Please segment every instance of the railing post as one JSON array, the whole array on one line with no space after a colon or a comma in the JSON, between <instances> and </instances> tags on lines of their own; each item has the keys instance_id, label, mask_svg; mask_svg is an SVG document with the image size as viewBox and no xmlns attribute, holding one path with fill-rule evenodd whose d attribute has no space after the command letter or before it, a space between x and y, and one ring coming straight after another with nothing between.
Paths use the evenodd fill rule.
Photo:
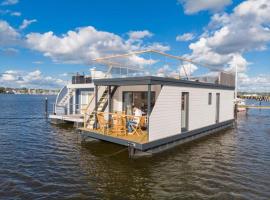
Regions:
<instances>
[{"instance_id":1,"label":"railing post","mask_svg":"<svg viewBox=\"0 0 270 200\"><path fill-rule=\"evenodd\" d=\"M70 113L70 99L68 99L67 108L67 115L71 114ZM70 91L69 87L67 91L69 94L69 89Z\"/></svg>"},{"instance_id":2,"label":"railing post","mask_svg":"<svg viewBox=\"0 0 270 200\"><path fill-rule=\"evenodd\" d=\"M47 117L48 111L48 98L46 96L45 101L45 114Z\"/></svg>"},{"instance_id":3,"label":"railing post","mask_svg":"<svg viewBox=\"0 0 270 200\"><path fill-rule=\"evenodd\" d=\"M76 89L74 89L72 96L73 94L73 101L72 99L73 104L72 108L73 106L73 114L77 114L76 109L77 111L77 107L76 96Z\"/></svg>"},{"instance_id":4,"label":"railing post","mask_svg":"<svg viewBox=\"0 0 270 200\"><path fill-rule=\"evenodd\" d=\"M109 84L108 89L108 122L112 121L111 120L110 112L111 114L112 112L112 101L111 103L112 97L111 87Z\"/></svg>"},{"instance_id":5,"label":"railing post","mask_svg":"<svg viewBox=\"0 0 270 200\"><path fill-rule=\"evenodd\" d=\"M148 84L148 88L147 103L147 136L149 140L149 122L151 111L151 84Z\"/></svg>"},{"instance_id":6,"label":"railing post","mask_svg":"<svg viewBox=\"0 0 270 200\"><path fill-rule=\"evenodd\" d=\"M56 104L53 104L53 115L56 115Z\"/></svg>"},{"instance_id":7,"label":"railing post","mask_svg":"<svg viewBox=\"0 0 270 200\"><path fill-rule=\"evenodd\" d=\"M95 85L95 112L94 116L95 116L94 128L97 129L97 118L98 104L98 87L99 86Z\"/></svg>"}]
</instances>

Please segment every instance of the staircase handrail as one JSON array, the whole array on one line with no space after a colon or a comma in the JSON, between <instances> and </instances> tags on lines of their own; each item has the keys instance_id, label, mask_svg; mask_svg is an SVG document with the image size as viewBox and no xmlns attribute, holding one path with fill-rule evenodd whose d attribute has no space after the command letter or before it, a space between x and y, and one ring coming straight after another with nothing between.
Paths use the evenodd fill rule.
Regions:
<instances>
[{"instance_id":1,"label":"staircase handrail","mask_svg":"<svg viewBox=\"0 0 270 200\"><path fill-rule=\"evenodd\" d=\"M85 110L87 111L85 112L87 112L91 104L95 98L96 94L96 92L95 92L92 98L88 104ZM108 76L112 68L112 65L108 70L105 75L105 78ZM98 88L98 92L101 86L98 86L97 90Z\"/></svg>"},{"instance_id":2,"label":"staircase handrail","mask_svg":"<svg viewBox=\"0 0 270 200\"><path fill-rule=\"evenodd\" d=\"M57 96L56 100L56 104L58 104L64 97L68 92L67 86L64 86L60 91Z\"/></svg>"},{"instance_id":3,"label":"staircase handrail","mask_svg":"<svg viewBox=\"0 0 270 200\"><path fill-rule=\"evenodd\" d=\"M92 103L96 96L97 95L98 95L96 91L95 92L92 98L89 103L86 107L84 114L84 125L86 128L86 123L87 123L91 115L87 114L90 107ZM110 66L104 77L106 78L108 76L112 69L112 66ZM98 85L97 90L100 91L101 86L99 86ZM102 90L102 94L103 94L106 89L105 88L103 92ZM88 117L86 120L87 115ZM102 96L101 94L100 98ZM92 113L94 111L93 109Z\"/></svg>"},{"instance_id":4,"label":"staircase handrail","mask_svg":"<svg viewBox=\"0 0 270 200\"><path fill-rule=\"evenodd\" d=\"M57 95L56 100L54 106L54 114L56 112L59 101L60 103L61 101L67 93L68 91L67 86L64 86L59 92Z\"/></svg>"}]
</instances>

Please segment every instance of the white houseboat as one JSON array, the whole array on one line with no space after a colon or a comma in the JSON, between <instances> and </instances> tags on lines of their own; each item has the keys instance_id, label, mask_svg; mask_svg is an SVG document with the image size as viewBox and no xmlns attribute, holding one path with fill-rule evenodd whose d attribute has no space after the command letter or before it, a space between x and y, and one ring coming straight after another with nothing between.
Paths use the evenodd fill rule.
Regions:
<instances>
[{"instance_id":1,"label":"white houseboat","mask_svg":"<svg viewBox=\"0 0 270 200\"><path fill-rule=\"evenodd\" d=\"M182 79L181 77L162 77L148 74L124 75L114 77L111 72L110 75L103 78L94 79L89 88L87 95L91 96L87 105L80 114L80 119L83 120L83 126L80 130L83 138L90 138L114 143L128 147L130 156L156 153L174 146L218 131L227 128L232 127L234 119L234 86L231 81L223 80L224 76L220 73L216 80L211 83L194 80L191 77ZM73 102L75 106L78 102L75 97ZM181 60L182 58L175 56L170 57ZM72 113L76 114L76 110L72 109ZM112 62L109 62L111 67Z\"/></svg>"}]
</instances>

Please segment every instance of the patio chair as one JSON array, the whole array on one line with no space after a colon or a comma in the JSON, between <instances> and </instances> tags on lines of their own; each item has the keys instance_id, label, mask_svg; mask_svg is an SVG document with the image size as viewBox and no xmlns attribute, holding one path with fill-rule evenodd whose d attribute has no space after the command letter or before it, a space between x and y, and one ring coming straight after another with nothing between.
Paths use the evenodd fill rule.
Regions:
<instances>
[{"instance_id":1,"label":"patio chair","mask_svg":"<svg viewBox=\"0 0 270 200\"><path fill-rule=\"evenodd\" d=\"M146 116L142 116L141 118L140 125L142 129L143 127L143 130L147 128L147 120Z\"/></svg>"},{"instance_id":2,"label":"patio chair","mask_svg":"<svg viewBox=\"0 0 270 200\"><path fill-rule=\"evenodd\" d=\"M136 123L131 125L133 130L131 134L133 135L137 134L135 135L142 135L142 124L146 123L145 122L145 117L143 116L138 117L140 116L134 116L133 119L133 121L138 122ZM138 120L134 120L135 117L139 119Z\"/></svg>"},{"instance_id":3,"label":"patio chair","mask_svg":"<svg viewBox=\"0 0 270 200\"><path fill-rule=\"evenodd\" d=\"M108 133L109 125L109 123L106 119L105 121L104 113L100 113L102 112L98 113L97 114L97 118L99 126L99 127L101 130L103 134L104 134Z\"/></svg>"},{"instance_id":4,"label":"patio chair","mask_svg":"<svg viewBox=\"0 0 270 200\"><path fill-rule=\"evenodd\" d=\"M112 129L111 130L112 134L116 134L117 136L120 135L126 135L127 131L126 124L126 119L124 115L116 113L115 112L112 116L112 121L113 121L112 125Z\"/></svg>"}]
</instances>

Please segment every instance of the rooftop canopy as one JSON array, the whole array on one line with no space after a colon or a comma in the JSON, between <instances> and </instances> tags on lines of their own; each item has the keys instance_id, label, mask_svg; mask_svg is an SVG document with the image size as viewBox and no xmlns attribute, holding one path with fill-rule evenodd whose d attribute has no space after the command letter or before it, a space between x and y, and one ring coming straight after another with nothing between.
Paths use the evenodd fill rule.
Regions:
<instances>
[{"instance_id":1,"label":"rooftop canopy","mask_svg":"<svg viewBox=\"0 0 270 200\"><path fill-rule=\"evenodd\" d=\"M98 79L94 80L94 84L98 86L119 86L140 85L161 85L178 86L187 87L202 88L221 89L230 90L234 90L234 87L232 86L223 85L219 84L207 83L202 82L185 80L170 78L164 77L147 76L143 77L135 77L115 78L110 78Z\"/></svg>"},{"instance_id":2,"label":"rooftop canopy","mask_svg":"<svg viewBox=\"0 0 270 200\"><path fill-rule=\"evenodd\" d=\"M163 77L186 80L190 80L202 82L215 83L220 83L220 78L222 73L223 80L225 77L225 85L234 86L234 75L226 71L224 66L221 67L217 66L211 66L197 62L191 59L178 56L172 55L162 52L154 50L144 50L140 51L131 52L123 54L113 55L108 56L94 59L92 61L95 67L95 71L99 71L99 73L103 73L98 78L113 78L136 77L143 77L148 76Z\"/></svg>"}]
</instances>

